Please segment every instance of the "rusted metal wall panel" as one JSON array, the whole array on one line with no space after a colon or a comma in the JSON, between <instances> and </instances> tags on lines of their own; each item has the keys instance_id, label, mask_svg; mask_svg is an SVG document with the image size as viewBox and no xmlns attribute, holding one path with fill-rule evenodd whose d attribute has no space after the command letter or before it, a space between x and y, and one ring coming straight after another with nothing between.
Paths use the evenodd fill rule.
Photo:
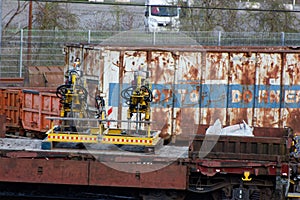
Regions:
<instances>
[{"instance_id":1,"label":"rusted metal wall panel","mask_svg":"<svg viewBox=\"0 0 300 200\"><path fill-rule=\"evenodd\" d=\"M61 160L33 159L11 158L0 158L0 181L5 182L11 182L38 183L68 184L81 185L88 185L88 179L89 173L88 166L88 162L83 162L67 160Z\"/></svg>"},{"instance_id":2,"label":"rusted metal wall panel","mask_svg":"<svg viewBox=\"0 0 300 200\"><path fill-rule=\"evenodd\" d=\"M2 108L0 112L5 115L6 115L6 125L10 127L19 128L20 124L19 125L20 115L20 109L21 105L20 98L21 93L20 90L16 89L1 89L1 102L0 100L1 106Z\"/></svg>"},{"instance_id":3,"label":"rusted metal wall panel","mask_svg":"<svg viewBox=\"0 0 300 200\"><path fill-rule=\"evenodd\" d=\"M150 51L148 59L150 75L150 81L152 84L152 88L154 92L153 106L152 111L152 120L156 122L151 126L155 130L162 130L161 136L165 137L171 133L173 128L173 123L172 119L176 116L174 103L175 77L176 67L179 61L179 57L177 52L159 51Z\"/></svg>"},{"instance_id":4,"label":"rusted metal wall panel","mask_svg":"<svg viewBox=\"0 0 300 200\"><path fill-rule=\"evenodd\" d=\"M282 122L280 119L281 90L282 58L282 54L276 53L258 53L257 56L256 84L256 96L254 104L254 117L253 125L259 127L276 127L274 128L282 127Z\"/></svg>"},{"instance_id":5,"label":"rusted metal wall panel","mask_svg":"<svg viewBox=\"0 0 300 200\"><path fill-rule=\"evenodd\" d=\"M82 161L70 160L48 159L30 159L30 154L28 158L18 158L18 154L23 155L24 152L16 152L16 157L6 158L0 158L0 182L13 182L34 183L63 184L80 185L103 186L126 187L151 188L170 189L186 189L186 185L187 167L176 163L168 165L159 164L149 165L143 165L139 164L115 162L111 163L104 163L96 161ZM142 173L146 168L150 170L146 173ZM125 171L119 171L114 168L123 169ZM158 168L160 170L151 170L154 168ZM34 157L33 153L31 156Z\"/></svg>"},{"instance_id":6,"label":"rusted metal wall panel","mask_svg":"<svg viewBox=\"0 0 300 200\"><path fill-rule=\"evenodd\" d=\"M256 68L256 53L231 53L230 56L229 84L231 92L232 93L228 95L232 97L228 101L232 104L227 111L228 116L227 123L230 124L236 124L242 122L243 120L247 123L253 125L253 117L254 113L253 104L253 100L255 96L255 90Z\"/></svg>"},{"instance_id":7,"label":"rusted metal wall panel","mask_svg":"<svg viewBox=\"0 0 300 200\"><path fill-rule=\"evenodd\" d=\"M53 116L60 116L60 105L59 100L56 94L36 91L37 90L23 90L22 93L22 104L21 113L22 125L24 129L32 131L45 132L50 129L50 120L46 119L46 117Z\"/></svg>"},{"instance_id":8,"label":"rusted metal wall panel","mask_svg":"<svg viewBox=\"0 0 300 200\"><path fill-rule=\"evenodd\" d=\"M6 129L6 116L1 114L0 115L0 138L4 138L5 137Z\"/></svg>"},{"instance_id":9,"label":"rusted metal wall panel","mask_svg":"<svg viewBox=\"0 0 300 200\"><path fill-rule=\"evenodd\" d=\"M205 55L205 63L202 64L203 76L202 93L203 99L201 102L201 115L200 124L212 124L218 119L220 119L221 123L224 124L226 123L226 115L228 87L228 81L229 59L229 53L217 53L207 52Z\"/></svg>"},{"instance_id":10,"label":"rusted metal wall panel","mask_svg":"<svg viewBox=\"0 0 300 200\"><path fill-rule=\"evenodd\" d=\"M80 59L82 63L83 57L83 46L79 45L80 46L67 46L69 47L64 49L65 57L65 68L64 72L66 72L68 70L73 68L73 65L76 58L80 58Z\"/></svg>"},{"instance_id":11,"label":"rusted metal wall panel","mask_svg":"<svg viewBox=\"0 0 300 200\"><path fill-rule=\"evenodd\" d=\"M125 163L121 163L115 162L111 163L91 162L90 165L90 185L101 186L129 187L146 188L174 189L186 189L186 185L187 167L182 165L172 164L165 166L161 164L146 165ZM146 168L149 168L149 172L145 173L140 173L146 170ZM156 167L160 170L150 170ZM123 171L115 170L117 169L124 169ZM159 165L157 166L152 166L154 165Z\"/></svg>"},{"instance_id":12,"label":"rusted metal wall panel","mask_svg":"<svg viewBox=\"0 0 300 200\"><path fill-rule=\"evenodd\" d=\"M298 78L299 66L298 62L300 53L294 51L290 54L288 50L269 48L230 49L222 48L214 49L188 48L184 49L178 48L167 49L167 47L134 49L134 47L102 47L96 45L97 50L92 50L89 45L84 55L90 64L89 68L99 68L100 76L98 77L100 89L106 95L107 109L113 110L108 118L113 119L126 119L127 106L119 95L123 88L130 85L133 78L132 71L145 70L149 72L153 93L152 111L153 129L158 129L165 133L179 134L204 133L206 127L214 123L215 119L220 119L223 126L229 126L243 121L265 132L286 126L291 126L296 132L300 131L296 121L300 116L298 101ZM77 47L70 47L74 54L80 54L82 46ZM121 127L121 123L114 123L114 127ZM93 57L97 53L95 62Z\"/></svg>"},{"instance_id":13,"label":"rusted metal wall panel","mask_svg":"<svg viewBox=\"0 0 300 200\"><path fill-rule=\"evenodd\" d=\"M31 66L28 68L29 74L29 87L57 87L58 84L62 83L64 78L64 74L63 69L64 71L64 66Z\"/></svg>"},{"instance_id":14,"label":"rusted metal wall panel","mask_svg":"<svg viewBox=\"0 0 300 200\"><path fill-rule=\"evenodd\" d=\"M92 50L88 49L84 49L83 56L83 58L81 58L82 66L83 64L82 69L85 73L86 76L92 76L90 77L98 76L99 78L100 74L101 68L100 69L101 59L101 53L100 49L94 49Z\"/></svg>"},{"instance_id":15,"label":"rusted metal wall panel","mask_svg":"<svg viewBox=\"0 0 300 200\"><path fill-rule=\"evenodd\" d=\"M201 98L200 94L201 92L201 85L202 75L203 71L201 70L202 60L203 58L201 52L179 52L179 62L176 67L176 71L174 92L175 104L173 119L174 119L173 126L174 126L173 130L177 136L184 132L192 134L196 134L199 126L201 114L200 110Z\"/></svg>"},{"instance_id":16,"label":"rusted metal wall panel","mask_svg":"<svg viewBox=\"0 0 300 200\"><path fill-rule=\"evenodd\" d=\"M22 131L24 127L25 130L31 131L46 132L50 127L50 121L45 117L52 116L60 116L60 105L59 100L53 92L53 88L36 88L33 90L21 88L0 88L0 114L6 116L6 126L8 131Z\"/></svg>"},{"instance_id":17,"label":"rusted metal wall panel","mask_svg":"<svg viewBox=\"0 0 300 200\"><path fill-rule=\"evenodd\" d=\"M282 125L285 126L293 127L294 130L299 133L300 131L299 119L300 117L300 110L299 106L300 100L300 54L292 53L287 53L289 54L285 54L285 57L282 72L282 82L286 84L282 87L282 97L281 97L283 102L282 104L281 111Z\"/></svg>"},{"instance_id":18,"label":"rusted metal wall panel","mask_svg":"<svg viewBox=\"0 0 300 200\"><path fill-rule=\"evenodd\" d=\"M89 110L91 110L95 109L95 98L96 91L100 89L99 86L99 78L103 72L103 68L101 66L101 51L97 49L93 49L92 51L89 49L84 49L83 56L83 58L81 62L81 71L82 69L84 75L82 78L82 82L86 87L87 90L89 94L88 97L89 97L87 102Z\"/></svg>"}]
</instances>

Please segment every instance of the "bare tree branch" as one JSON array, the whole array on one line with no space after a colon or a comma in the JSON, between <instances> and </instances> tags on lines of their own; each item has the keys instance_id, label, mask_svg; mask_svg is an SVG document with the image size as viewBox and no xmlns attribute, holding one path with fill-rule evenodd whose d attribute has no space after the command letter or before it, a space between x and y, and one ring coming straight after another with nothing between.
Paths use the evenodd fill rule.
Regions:
<instances>
[{"instance_id":1,"label":"bare tree branch","mask_svg":"<svg viewBox=\"0 0 300 200\"><path fill-rule=\"evenodd\" d=\"M8 21L4 26L4 30L7 29L14 19L14 18L24 11L28 5L28 2L25 2L21 3L20 0L18 0L18 5L16 9L17 10L12 10L3 18L10 16L9 20Z\"/></svg>"}]
</instances>

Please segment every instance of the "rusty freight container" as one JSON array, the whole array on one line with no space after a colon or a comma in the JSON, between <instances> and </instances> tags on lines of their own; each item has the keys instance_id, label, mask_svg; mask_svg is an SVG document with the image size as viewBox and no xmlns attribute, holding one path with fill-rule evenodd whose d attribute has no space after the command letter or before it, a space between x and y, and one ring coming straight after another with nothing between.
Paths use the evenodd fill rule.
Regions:
<instances>
[{"instance_id":1,"label":"rusty freight container","mask_svg":"<svg viewBox=\"0 0 300 200\"><path fill-rule=\"evenodd\" d=\"M168 47L164 46L148 47L134 47L126 46L122 47L94 45L78 45L72 44L65 47L66 62L65 71L72 66L75 58L81 58L81 71L89 93L88 103L90 107L94 107L94 94L98 88L105 98L109 112L107 118L122 120L127 118L127 109L125 100L121 96L121 91L131 85L134 77L134 72L147 72L149 76L149 81L152 85L153 99L151 104L153 121L152 128L161 130L162 134L169 135L204 134L206 128L218 119L224 127L244 121L254 128L254 135L259 136L269 135L276 136L276 129L268 128L282 128L289 126L296 132L300 131L298 120L300 116L299 96L300 86L299 64L300 50L284 47L249 47L237 48L192 46L180 47ZM123 126L119 123L112 123L112 127Z\"/></svg>"},{"instance_id":2,"label":"rusty freight container","mask_svg":"<svg viewBox=\"0 0 300 200\"><path fill-rule=\"evenodd\" d=\"M20 109L21 105L20 98L20 93L21 93L20 89L14 89L2 88L0 92L0 104L1 110L0 108L1 115L5 115L6 117L6 127L8 127L12 130L19 130L20 126Z\"/></svg>"},{"instance_id":3,"label":"rusty freight container","mask_svg":"<svg viewBox=\"0 0 300 200\"><path fill-rule=\"evenodd\" d=\"M63 71L63 66L30 66L29 68L28 66L29 76L29 86L32 87L57 87L57 85L63 81L63 76L64 78Z\"/></svg>"},{"instance_id":4,"label":"rusty freight container","mask_svg":"<svg viewBox=\"0 0 300 200\"><path fill-rule=\"evenodd\" d=\"M5 77L1 77L0 80L0 87L23 87L24 85L24 78L20 78L10 77L9 78Z\"/></svg>"},{"instance_id":5,"label":"rusty freight container","mask_svg":"<svg viewBox=\"0 0 300 200\"><path fill-rule=\"evenodd\" d=\"M58 99L55 93L39 91L37 90L30 90L22 89L22 107L21 111L22 127L26 130L31 131L42 132L46 132L50 127L50 120L46 119L46 117L53 116L60 116L60 104Z\"/></svg>"},{"instance_id":6,"label":"rusty freight container","mask_svg":"<svg viewBox=\"0 0 300 200\"><path fill-rule=\"evenodd\" d=\"M7 131L14 134L17 133L24 136L25 131L30 132L42 133L47 131L50 126L50 120L46 119L46 117L51 116L60 116L60 106L59 99L57 98L53 88L36 88L32 89L28 88L1 88L0 93L0 114L6 116L6 125Z\"/></svg>"}]
</instances>

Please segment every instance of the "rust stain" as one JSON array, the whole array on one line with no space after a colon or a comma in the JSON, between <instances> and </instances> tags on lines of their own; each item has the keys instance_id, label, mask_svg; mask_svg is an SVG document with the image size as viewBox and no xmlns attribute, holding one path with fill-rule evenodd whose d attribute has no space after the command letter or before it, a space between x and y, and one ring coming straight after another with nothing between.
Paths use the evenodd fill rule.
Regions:
<instances>
[{"instance_id":1,"label":"rust stain","mask_svg":"<svg viewBox=\"0 0 300 200\"><path fill-rule=\"evenodd\" d=\"M299 85L300 83L300 55L298 54L286 54L285 65L285 71L284 76L286 73L285 81L284 79L285 83L286 83L290 85Z\"/></svg>"},{"instance_id":2,"label":"rust stain","mask_svg":"<svg viewBox=\"0 0 300 200\"><path fill-rule=\"evenodd\" d=\"M232 53L230 59L230 70L229 77L230 83L248 85L253 85L255 82L256 59L256 54L252 53L254 54L249 55L249 53Z\"/></svg>"},{"instance_id":3,"label":"rust stain","mask_svg":"<svg viewBox=\"0 0 300 200\"><path fill-rule=\"evenodd\" d=\"M97 64L93 57L97 54L87 50L88 58L95 61L88 63L103 71L103 75L98 79L107 94L109 94L109 83L121 83L131 84L132 78L131 72L137 70L149 71L151 84L161 87L153 91L154 95L153 102L154 106L152 116L160 123L156 127L168 134L171 129L177 134L188 132L193 132L194 128L187 127L189 122L200 129L212 124L216 119L220 119L223 126L239 123L243 120L250 125L257 127L267 127L272 128L290 125L299 130L295 121L299 118L298 108L293 109L288 107L289 103L297 103L300 94L293 88L300 85L300 54L296 51L290 51L285 48L259 48L253 47L237 49L231 48L202 48L186 47L182 49L167 47L152 48L124 47L103 47L101 51L103 51L101 65ZM230 107L234 102L230 102L231 93L226 92L237 86L240 93L237 106ZM80 54L82 50L74 48L72 55ZM119 113L114 117L124 117L125 113ZM95 73L94 68L91 72ZM286 100L290 102L281 102Z\"/></svg>"},{"instance_id":4,"label":"rust stain","mask_svg":"<svg viewBox=\"0 0 300 200\"><path fill-rule=\"evenodd\" d=\"M256 115L257 116L256 119L258 119L254 122L255 124L255 126L262 127L279 127L280 122L279 117L279 109L269 108L264 108L262 109L255 109Z\"/></svg>"},{"instance_id":5,"label":"rust stain","mask_svg":"<svg viewBox=\"0 0 300 200\"><path fill-rule=\"evenodd\" d=\"M188 67L190 68L188 72L190 75L190 77L185 76L185 78L190 78L190 80L197 80L199 72L199 71L196 67L192 65L193 66Z\"/></svg>"},{"instance_id":6,"label":"rust stain","mask_svg":"<svg viewBox=\"0 0 300 200\"><path fill-rule=\"evenodd\" d=\"M37 157L38 153L36 152L31 152L21 151L19 152L17 151L14 151L6 153L6 156L10 158L33 158Z\"/></svg>"},{"instance_id":7,"label":"rust stain","mask_svg":"<svg viewBox=\"0 0 300 200\"><path fill-rule=\"evenodd\" d=\"M19 182L21 176L23 182L34 183L44 183L63 184L88 185L88 162L80 162L76 161L66 160L61 161L56 159L51 161L52 160L34 159L23 158L13 159L8 159L0 158L0 169L3 173L0 174L1 181L15 182Z\"/></svg>"},{"instance_id":8,"label":"rust stain","mask_svg":"<svg viewBox=\"0 0 300 200\"><path fill-rule=\"evenodd\" d=\"M207 53L206 62L207 63L206 66L207 70L206 71L206 76L207 80L227 80L228 66L229 62L228 53Z\"/></svg>"},{"instance_id":9,"label":"rust stain","mask_svg":"<svg viewBox=\"0 0 300 200\"><path fill-rule=\"evenodd\" d=\"M90 185L127 187L129 185L134 187L147 188L186 189L186 176L187 170L186 166L176 164L172 164L162 167L161 164L143 165L139 165L127 163L109 162L111 163L91 162L90 165ZM120 171L115 169L124 169L124 171ZM99 169L103 173L99 174ZM150 171L145 173L146 170ZM112 173L115 176L111 176ZM128 171L130 172L123 172ZM176 174L176 176L173 175Z\"/></svg>"},{"instance_id":10,"label":"rust stain","mask_svg":"<svg viewBox=\"0 0 300 200\"><path fill-rule=\"evenodd\" d=\"M225 124L235 124L243 122L243 120L248 124L252 125L252 120L253 112L252 108L231 108L227 110L229 111L228 112L230 121Z\"/></svg>"},{"instance_id":11,"label":"rust stain","mask_svg":"<svg viewBox=\"0 0 300 200\"><path fill-rule=\"evenodd\" d=\"M282 61L281 54L275 54L269 53L271 54L262 53L258 53L257 55L258 59L258 63L257 61L259 72L260 72L259 75L260 84L266 85L270 85L279 84L281 76L280 76Z\"/></svg>"},{"instance_id":12,"label":"rust stain","mask_svg":"<svg viewBox=\"0 0 300 200\"><path fill-rule=\"evenodd\" d=\"M173 57L171 52L152 52L152 56L150 65L149 67L152 75L151 80L154 83L161 83L168 84L173 83L175 70L175 62L174 57Z\"/></svg>"},{"instance_id":13,"label":"rust stain","mask_svg":"<svg viewBox=\"0 0 300 200\"><path fill-rule=\"evenodd\" d=\"M289 127L293 127L294 132L298 134L300 133L300 128L299 124L300 116L300 110L298 109L288 108L286 109L287 113L286 119L286 123L285 125Z\"/></svg>"}]
</instances>

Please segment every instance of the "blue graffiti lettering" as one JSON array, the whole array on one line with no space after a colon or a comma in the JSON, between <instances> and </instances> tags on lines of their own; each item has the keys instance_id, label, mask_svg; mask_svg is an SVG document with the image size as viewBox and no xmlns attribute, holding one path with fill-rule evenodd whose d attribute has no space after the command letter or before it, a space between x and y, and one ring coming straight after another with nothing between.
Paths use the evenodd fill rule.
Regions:
<instances>
[{"instance_id":1,"label":"blue graffiti lettering","mask_svg":"<svg viewBox=\"0 0 300 200\"><path fill-rule=\"evenodd\" d=\"M156 107L165 108L169 107L182 108L256 108L300 108L300 85L287 86L273 85L236 85L214 84L171 84L153 84L152 86L153 100L151 104L152 107ZM125 84L121 85L117 83L109 83L109 94L108 105L117 107L121 104L125 106L125 100L120 97L120 88L125 88L129 87L129 84Z\"/></svg>"}]
</instances>

